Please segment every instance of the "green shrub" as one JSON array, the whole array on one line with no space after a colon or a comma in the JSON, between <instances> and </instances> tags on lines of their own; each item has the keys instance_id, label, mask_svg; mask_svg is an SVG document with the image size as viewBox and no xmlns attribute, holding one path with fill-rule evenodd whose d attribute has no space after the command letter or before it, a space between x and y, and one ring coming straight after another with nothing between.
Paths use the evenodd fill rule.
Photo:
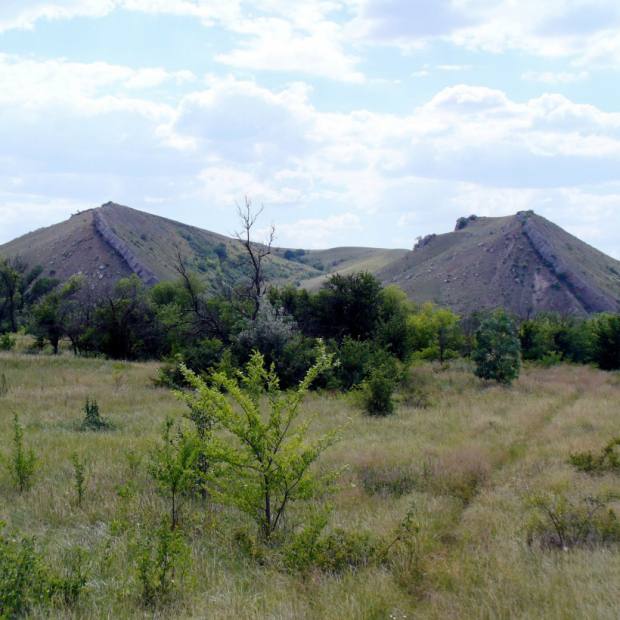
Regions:
<instances>
[{"instance_id":1,"label":"green shrub","mask_svg":"<svg viewBox=\"0 0 620 620\"><path fill-rule=\"evenodd\" d=\"M533 497L531 501L534 513L527 529L527 540L529 545L537 543L543 548L557 548L565 550L579 546L593 547L620 543L620 523L613 509L608 506L613 497L587 497L575 502L562 494L544 494Z\"/></svg>"},{"instance_id":2,"label":"green shrub","mask_svg":"<svg viewBox=\"0 0 620 620\"><path fill-rule=\"evenodd\" d=\"M24 446L24 431L19 421L19 417L15 413L13 428L13 452L9 464L10 472L17 490L21 493L31 488L37 464L37 459L32 449L27 450Z\"/></svg>"},{"instance_id":3,"label":"green shrub","mask_svg":"<svg viewBox=\"0 0 620 620\"><path fill-rule=\"evenodd\" d=\"M0 521L0 618L8 619L21 617L28 614L33 606L45 606L53 604L72 605L77 601L87 581L82 568L82 554L76 554L77 561L67 561L68 568L66 576L56 575L45 563L41 554L36 548L34 539L8 536L4 529L4 524Z\"/></svg>"},{"instance_id":4,"label":"green shrub","mask_svg":"<svg viewBox=\"0 0 620 620\"><path fill-rule=\"evenodd\" d=\"M76 506L81 507L83 502L85 487L85 467L83 461L81 461L77 453L73 453L71 456L71 460L74 470L74 487L76 499Z\"/></svg>"},{"instance_id":5,"label":"green shrub","mask_svg":"<svg viewBox=\"0 0 620 620\"><path fill-rule=\"evenodd\" d=\"M584 472L596 474L608 471L620 471L620 455L617 451L617 447L620 446L620 436L609 442L602 450L599 454L595 454L590 451L572 454L569 459L571 464L577 469Z\"/></svg>"},{"instance_id":6,"label":"green shrub","mask_svg":"<svg viewBox=\"0 0 620 620\"><path fill-rule=\"evenodd\" d=\"M9 334L5 333L0 335L0 351L10 351L14 349L16 345L16 339Z\"/></svg>"},{"instance_id":7,"label":"green shrub","mask_svg":"<svg viewBox=\"0 0 620 620\"><path fill-rule=\"evenodd\" d=\"M169 418L165 422L162 438L162 444L154 449L151 454L151 461L149 465L149 472L158 485L159 490L169 503L171 529L175 529L179 522L181 505L183 501L195 485L198 472L196 466L200 448L196 438L183 432L179 428L176 433L172 434L173 421Z\"/></svg>"},{"instance_id":8,"label":"green shrub","mask_svg":"<svg viewBox=\"0 0 620 620\"><path fill-rule=\"evenodd\" d=\"M82 431L102 431L112 429L112 424L101 416L98 404L96 400L87 398L83 409L84 413L84 418L80 427Z\"/></svg>"},{"instance_id":9,"label":"green shrub","mask_svg":"<svg viewBox=\"0 0 620 620\"><path fill-rule=\"evenodd\" d=\"M353 532L338 528L328 534L322 534L327 522L327 512L320 511L308 519L304 527L293 536L291 541L284 547L284 563L288 569L303 571L314 568L331 573L339 573L368 565L376 559L381 546L380 541L367 532Z\"/></svg>"},{"instance_id":10,"label":"green shrub","mask_svg":"<svg viewBox=\"0 0 620 620\"><path fill-rule=\"evenodd\" d=\"M202 411L218 428L204 444L205 453L211 464L210 478L213 482L212 495L224 503L232 504L252 518L258 524L265 541L269 541L284 520L289 505L298 500L310 500L325 492L334 477L334 473L322 473L311 468L320 456L336 440L336 432L329 433L313 441L308 439L308 425L300 421L301 405L311 385L320 374L331 366L332 358L320 343L317 360L295 390L282 392L274 367L266 368L263 355L255 351L244 372L233 378L221 373L213 373L207 382L185 367L185 376L196 392L178 394L193 411Z\"/></svg>"},{"instance_id":11,"label":"green shrub","mask_svg":"<svg viewBox=\"0 0 620 620\"><path fill-rule=\"evenodd\" d=\"M364 409L367 414L374 416L384 416L392 414L395 408L393 396L396 387L397 379L388 367L384 366L374 369L371 373L369 377L364 383L362 387L362 400Z\"/></svg>"},{"instance_id":12,"label":"green shrub","mask_svg":"<svg viewBox=\"0 0 620 620\"><path fill-rule=\"evenodd\" d=\"M140 587L140 595L142 603L145 607L152 608L170 601L179 580L188 568L190 559L188 547L179 531L173 531L169 522L165 520L152 536L148 536L138 541L137 558L137 576Z\"/></svg>"}]
</instances>

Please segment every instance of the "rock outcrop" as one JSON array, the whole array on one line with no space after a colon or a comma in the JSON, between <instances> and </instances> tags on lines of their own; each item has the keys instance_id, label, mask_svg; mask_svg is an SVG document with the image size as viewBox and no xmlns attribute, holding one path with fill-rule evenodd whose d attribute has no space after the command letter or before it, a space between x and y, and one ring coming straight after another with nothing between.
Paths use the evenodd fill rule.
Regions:
<instances>
[{"instance_id":1,"label":"rock outcrop","mask_svg":"<svg viewBox=\"0 0 620 620\"><path fill-rule=\"evenodd\" d=\"M564 283L571 292L579 301L588 313L611 312L617 312L619 308L617 300L592 286L572 270L565 260L559 257L549 239L537 226L537 222L532 211L518 213L516 217L521 222L523 232L534 250L544 263L560 281Z\"/></svg>"},{"instance_id":2,"label":"rock outcrop","mask_svg":"<svg viewBox=\"0 0 620 620\"><path fill-rule=\"evenodd\" d=\"M114 232L107 222L101 210L95 210L93 216L93 223L96 231L108 245L114 249L122 258L126 263L133 273L135 273L146 285L151 286L158 282L158 278L145 266L140 262L128 246Z\"/></svg>"}]
</instances>

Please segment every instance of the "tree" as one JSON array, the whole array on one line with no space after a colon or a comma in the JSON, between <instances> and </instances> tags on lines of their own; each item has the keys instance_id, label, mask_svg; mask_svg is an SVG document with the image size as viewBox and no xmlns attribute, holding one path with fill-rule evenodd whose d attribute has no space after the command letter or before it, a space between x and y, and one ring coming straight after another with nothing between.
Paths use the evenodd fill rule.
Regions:
<instances>
[{"instance_id":1,"label":"tree","mask_svg":"<svg viewBox=\"0 0 620 620\"><path fill-rule=\"evenodd\" d=\"M382 300L381 295L381 283L372 275L366 271L347 275L335 274L329 278L319 293L317 301L317 311L321 327L321 333L328 337L333 337L340 341L346 336L350 336L356 339L369 339L375 335L379 323Z\"/></svg>"},{"instance_id":2,"label":"tree","mask_svg":"<svg viewBox=\"0 0 620 620\"><path fill-rule=\"evenodd\" d=\"M437 359L442 363L449 357L454 356L454 352L458 349L462 339L462 335L460 327L460 317L447 308L440 308L429 302L422 305L418 312L414 312L409 319L409 325L413 332L414 345L416 350L420 351L423 358Z\"/></svg>"},{"instance_id":3,"label":"tree","mask_svg":"<svg viewBox=\"0 0 620 620\"><path fill-rule=\"evenodd\" d=\"M620 315L603 314L595 319L593 324L594 338L594 358L599 367L604 370L615 370L620 369Z\"/></svg>"},{"instance_id":4,"label":"tree","mask_svg":"<svg viewBox=\"0 0 620 620\"><path fill-rule=\"evenodd\" d=\"M243 373L239 373L239 378L231 378L222 373L212 373L208 382L188 369L182 368L186 378L194 389L195 393L178 393L193 412L200 411L219 430L211 435L204 448L210 462L210 480L215 497L238 508L256 521L265 541L269 541L282 523L291 502L310 499L321 493L333 475L313 471L312 466L319 457L336 439L335 433L329 433L314 441L308 439L308 423L300 420L302 402L314 380L332 365L332 357L321 347L316 361L295 390L282 393L274 368L266 368L263 357L258 351L253 354ZM263 414L262 402L266 398L269 414Z\"/></svg>"},{"instance_id":5,"label":"tree","mask_svg":"<svg viewBox=\"0 0 620 620\"><path fill-rule=\"evenodd\" d=\"M243 205L238 205L238 215L241 222L241 230L234 234L242 244L249 258L250 266L250 282L246 293L252 304L251 320L255 320L258 314L261 302L266 292L264 259L271 254L272 246L275 236L275 227L271 225L266 243L260 244L252 240L252 235L257 221L264 209L262 205L257 211L253 208L251 200L246 195Z\"/></svg>"},{"instance_id":6,"label":"tree","mask_svg":"<svg viewBox=\"0 0 620 620\"><path fill-rule=\"evenodd\" d=\"M23 271L25 267L19 258L9 259L0 257L0 319L3 319L10 331L16 332L18 327L17 320L17 313L20 302L20 292L22 284Z\"/></svg>"},{"instance_id":7,"label":"tree","mask_svg":"<svg viewBox=\"0 0 620 620\"><path fill-rule=\"evenodd\" d=\"M113 292L98 304L94 314L94 322L93 336L96 340L95 348L113 358L120 359L139 359L157 356L162 350L164 333L157 320L154 308L145 286L135 274L130 277L118 281Z\"/></svg>"},{"instance_id":8,"label":"tree","mask_svg":"<svg viewBox=\"0 0 620 620\"><path fill-rule=\"evenodd\" d=\"M49 293L34 306L32 313L31 332L36 336L49 341L53 349L54 354L58 354L59 342L67 333L67 319L75 300L75 295L81 288L83 281L80 277L72 277L65 285Z\"/></svg>"},{"instance_id":9,"label":"tree","mask_svg":"<svg viewBox=\"0 0 620 620\"><path fill-rule=\"evenodd\" d=\"M511 318L502 310L498 310L483 320L476 334L476 342L471 356L476 364L475 374L484 379L493 380L503 384L509 384L519 376L521 364L521 350L520 343L515 325Z\"/></svg>"}]
</instances>

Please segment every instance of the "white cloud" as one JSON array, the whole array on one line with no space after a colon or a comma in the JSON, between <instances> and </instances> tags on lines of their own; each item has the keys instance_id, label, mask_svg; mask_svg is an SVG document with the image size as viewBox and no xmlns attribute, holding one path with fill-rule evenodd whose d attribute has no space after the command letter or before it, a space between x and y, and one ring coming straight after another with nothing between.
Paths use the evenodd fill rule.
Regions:
<instances>
[{"instance_id":1,"label":"white cloud","mask_svg":"<svg viewBox=\"0 0 620 620\"><path fill-rule=\"evenodd\" d=\"M278 244L287 247L300 247L308 249L318 249L338 245L341 239L345 238L352 232L360 231L362 227L360 217L356 214L348 212L323 218L315 218L303 219L287 224L279 225L276 230L278 237Z\"/></svg>"}]
</instances>

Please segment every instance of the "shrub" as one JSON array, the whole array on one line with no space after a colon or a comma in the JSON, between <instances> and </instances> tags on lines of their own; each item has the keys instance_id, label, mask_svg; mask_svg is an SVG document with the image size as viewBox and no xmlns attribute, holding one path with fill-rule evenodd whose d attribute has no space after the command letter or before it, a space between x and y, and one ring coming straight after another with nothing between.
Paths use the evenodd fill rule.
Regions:
<instances>
[{"instance_id":1,"label":"shrub","mask_svg":"<svg viewBox=\"0 0 620 620\"><path fill-rule=\"evenodd\" d=\"M76 499L76 503L78 507L81 507L83 501L85 488L85 467L83 461L81 461L77 453L73 453L71 456L71 460L74 470L74 487Z\"/></svg>"},{"instance_id":2,"label":"shrub","mask_svg":"<svg viewBox=\"0 0 620 620\"><path fill-rule=\"evenodd\" d=\"M69 562L68 574L64 576L55 575L44 561L40 553L36 548L34 539L8 536L4 530L4 524L0 521L0 618L6 619L24 616L36 605L45 605L57 602L67 605L75 604L86 583L86 578L82 569L81 554L77 555L78 562Z\"/></svg>"},{"instance_id":3,"label":"shrub","mask_svg":"<svg viewBox=\"0 0 620 620\"><path fill-rule=\"evenodd\" d=\"M602 450L600 454L594 454L590 451L572 454L569 459L571 464L577 469L584 472L596 474L608 471L620 471L620 456L616 450L620 443L620 436L609 442Z\"/></svg>"},{"instance_id":4,"label":"shrub","mask_svg":"<svg viewBox=\"0 0 620 620\"><path fill-rule=\"evenodd\" d=\"M80 428L83 431L104 431L112 428L111 424L101 416L98 404L96 400L87 398L83 410L85 415Z\"/></svg>"},{"instance_id":5,"label":"shrub","mask_svg":"<svg viewBox=\"0 0 620 620\"><path fill-rule=\"evenodd\" d=\"M149 472L158 485L160 492L169 501L170 511L170 525L172 529L176 528L179 522L180 510L183 499L195 485L198 472L196 466L199 453L199 446L195 437L185 434L179 428L176 433L172 434L173 421L169 418L165 423L162 437L163 443L152 451Z\"/></svg>"},{"instance_id":6,"label":"shrub","mask_svg":"<svg viewBox=\"0 0 620 620\"><path fill-rule=\"evenodd\" d=\"M557 548L565 550L578 546L590 547L620 543L620 523L614 511L609 506L610 498L587 497L579 501L572 501L563 494L547 494L532 497L531 504L535 511L528 527L527 541L530 546L536 541L542 548Z\"/></svg>"},{"instance_id":7,"label":"shrub","mask_svg":"<svg viewBox=\"0 0 620 620\"><path fill-rule=\"evenodd\" d=\"M137 566L137 575L140 586L141 601L145 607L154 607L169 601L177 584L178 577L186 570L189 563L189 551L183 538L179 532L171 530L171 524L165 520L152 537L143 538L139 543Z\"/></svg>"},{"instance_id":8,"label":"shrub","mask_svg":"<svg viewBox=\"0 0 620 620\"><path fill-rule=\"evenodd\" d=\"M27 450L24 446L24 433L17 414L15 414L13 428L14 432L13 439L13 451L9 466L10 472L17 490L21 493L31 488L37 464L37 459L32 449Z\"/></svg>"},{"instance_id":9,"label":"shrub","mask_svg":"<svg viewBox=\"0 0 620 620\"><path fill-rule=\"evenodd\" d=\"M0 336L0 351L10 351L14 349L16 345L16 339L9 334L5 333Z\"/></svg>"},{"instance_id":10,"label":"shrub","mask_svg":"<svg viewBox=\"0 0 620 620\"><path fill-rule=\"evenodd\" d=\"M328 573L339 573L368 565L376 559L381 546L380 541L367 532L349 531L338 528L326 535L322 534L327 522L327 512L319 512L309 519L305 527L295 534L291 541L284 549L284 561L287 568L300 571L305 571L311 568L317 568Z\"/></svg>"},{"instance_id":11,"label":"shrub","mask_svg":"<svg viewBox=\"0 0 620 620\"><path fill-rule=\"evenodd\" d=\"M262 354L254 352L244 372L233 378L221 373L212 373L208 383L185 367L186 380L196 389L194 394L178 394L193 411L203 411L217 426L221 432L214 433L205 445L205 451L212 464L210 478L213 484L213 494L222 501L233 505L256 521L265 540L269 541L284 519L289 505L294 501L314 498L324 492L335 475L313 471L311 467L336 438L335 432L329 433L312 442L308 438L308 423L300 423L301 404L311 385L319 374L331 366L332 358L320 344L317 360L294 391L281 392L278 378L273 368L267 369ZM263 415L261 402L265 396L269 409L268 415Z\"/></svg>"},{"instance_id":12,"label":"shrub","mask_svg":"<svg viewBox=\"0 0 620 620\"><path fill-rule=\"evenodd\" d=\"M481 378L508 385L519 376L521 364L521 354L520 343L514 323L504 311L500 310L495 312L483 320L476 334L476 342L471 356L476 364L475 374Z\"/></svg>"},{"instance_id":13,"label":"shrub","mask_svg":"<svg viewBox=\"0 0 620 620\"><path fill-rule=\"evenodd\" d=\"M396 379L388 367L383 366L375 369L371 372L370 376L364 383L362 387L362 400L364 408L367 414L375 416L385 416L394 413L394 403L393 396L396 386Z\"/></svg>"}]
</instances>

